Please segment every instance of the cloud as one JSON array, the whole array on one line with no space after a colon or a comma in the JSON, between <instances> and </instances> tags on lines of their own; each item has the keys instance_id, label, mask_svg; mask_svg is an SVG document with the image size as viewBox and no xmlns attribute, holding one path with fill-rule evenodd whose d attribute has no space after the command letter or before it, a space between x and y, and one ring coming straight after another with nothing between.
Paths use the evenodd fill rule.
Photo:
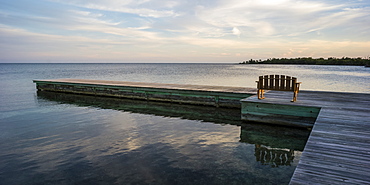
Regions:
<instances>
[{"instance_id":1,"label":"cloud","mask_svg":"<svg viewBox=\"0 0 370 185\"><path fill-rule=\"evenodd\" d=\"M3 27L0 27L0 34L2 35L0 38L1 43L0 48L2 59L13 60L42 60L54 58L65 59L69 58L78 57L78 55L84 54L83 50L87 48L93 49L94 45L98 44L103 46L109 43L107 40L91 39L85 37L73 36L61 36L44 34L36 33L29 32L21 29L15 29Z\"/></svg>"},{"instance_id":2,"label":"cloud","mask_svg":"<svg viewBox=\"0 0 370 185\"><path fill-rule=\"evenodd\" d=\"M359 18L365 19L366 15L369 20L369 12L368 7L356 8L357 9L347 8L355 5L349 4L332 4L321 1L307 1L285 0L265 0L261 1L253 0L240 1L234 0L221 0L218 5L211 8L199 8L197 14L199 19L203 21L207 24L219 28L227 28L231 29L236 27L242 32L245 37L288 36L300 36L305 35L312 30L323 30L338 27L343 27L354 22ZM351 36L346 34L346 37Z\"/></svg>"},{"instance_id":3,"label":"cloud","mask_svg":"<svg viewBox=\"0 0 370 185\"><path fill-rule=\"evenodd\" d=\"M216 56L231 57L235 60L250 56L260 56L260 58L306 55L319 56L338 54L345 55L369 55L367 51L370 31L370 25L363 23L370 22L369 4L365 2L329 1L285 0L219 0L191 1L169 0L122 0L93 0L89 1L77 0L42 0L32 3L25 0L6 1L0 9L1 53L1 58L39 58L53 57L87 59L94 58L98 59L141 58L172 58L170 60L186 58L211 58L216 61ZM344 50L342 46L346 42L348 47L356 48L356 50Z\"/></svg>"},{"instance_id":4,"label":"cloud","mask_svg":"<svg viewBox=\"0 0 370 185\"><path fill-rule=\"evenodd\" d=\"M152 18L169 17L177 16L179 14L170 9L179 4L175 1L156 1L154 4L153 1L147 0L137 0L139 1L127 0L118 1L116 0L94 1L76 0L63 0L58 2L88 9L97 10L109 11L116 12L126 13L138 15L142 17L154 17Z\"/></svg>"},{"instance_id":5,"label":"cloud","mask_svg":"<svg viewBox=\"0 0 370 185\"><path fill-rule=\"evenodd\" d=\"M233 27L232 32L234 35L239 36L240 36L241 32L237 27Z\"/></svg>"}]
</instances>

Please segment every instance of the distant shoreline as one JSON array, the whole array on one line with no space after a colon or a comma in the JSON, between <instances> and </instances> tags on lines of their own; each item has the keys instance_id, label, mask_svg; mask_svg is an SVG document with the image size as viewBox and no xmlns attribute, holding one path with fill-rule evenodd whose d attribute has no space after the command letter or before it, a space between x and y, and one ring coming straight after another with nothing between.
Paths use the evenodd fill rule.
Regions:
<instances>
[{"instance_id":1,"label":"distant shoreline","mask_svg":"<svg viewBox=\"0 0 370 185\"><path fill-rule=\"evenodd\" d=\"M323 58L319 58L315 59L311 57L304 57L302 58L272 58L264 60L258 59L260 60L249 59L251 60L241 62L238 64L281 64L302 65L336 65L357 66L362 66L369 67L370 65L370 57L366 58L356 57L358 58L352 58L346 57L338 58L330 57L326 59Z\"/></svg>"}]
</instances>

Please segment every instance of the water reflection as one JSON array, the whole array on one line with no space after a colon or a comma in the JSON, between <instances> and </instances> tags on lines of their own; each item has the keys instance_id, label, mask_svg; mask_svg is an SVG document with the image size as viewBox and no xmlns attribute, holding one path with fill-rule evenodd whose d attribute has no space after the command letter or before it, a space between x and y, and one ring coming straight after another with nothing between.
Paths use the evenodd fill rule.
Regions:
<instances>
[{"instance_id":1,"label":"water reflection","mask_svg":"<svg viewBox=\"0 0 370 185\"><path fill-rule=\"evenodd\" d=\"M39 104L45 103L44 100L57 102L63 104L71 104L79 106L87 106L96 107L104 109L111 109L143 114L148 114L167 117L176 117L191 120L198 120L221 124L227 124L240 126L240 142L251 144L255 146L254 154L255 160L263 165L270 165L271 167L290 166L293 162L295 155L295 151L303 151L306 142L310 133L308 130L270 125L266 125L255 123L247 123L240 121L240 110L236 109L232 109L186 105L136 100L89 96L72 94L38 91L37 94Z\"/></svg>"},{"instance_id":2,"label":"water reflection","mask_svg":"<svg viewBox=\"0 0 370 185\"><path fill-rule=\"evenodd\" d=\"M49 92L43 91L38 91L37 95L39 99L38 104L43 104L42 100L47 100L57 102L63 104L73 104L79 106L88 106L106 109L123 110L121 111L129 112L154 115L168 117L174 117L192 120L201 120L207 122L209 122L236 125L241 125L242 123L240 120L240 110L238 109L219 108L210 106L208 107L189 105L184 105L173 103L167 103L148 101L138 100L124 99L105 97L101 97L81 95L73 94Z\"/></svg>"},{"instance_id":3,"label":"water reflection","mask_svg":"<svg viewBox=\"0 0 370 185\"><path fill-rule=\"evenodd\" d=\"M306 142L309 136L310 132L304 129L298 129L294 128L269 125L254 124L250 123L251 124L242 124L241 130L240 141L243 142L255 145L255 156L257 161L264 165L269 165L272 167L286 166L290 166L293 162L295 155L295 151L303 151Z\"/></svg>"},{"instance_id":4,"label":"water reflection","mask_svg":"<svg viewBox=\"0 0 370 185\"><path fill-rule=\"evenodd\" d=\"M13 151L13 147L26 149L28 160L36 162L32 165L40 171L50 175L42 175L37 182L56 181L55 177L61 177L63 182L67 179L73 179L79 183L83 181L87 183L99 179L107 184L219 184L288 184L297 164L309 133L305 130L241 122L239 109L232 109L134 100L60 93L46 92L40 91L37 95L36 101L41 110L52 110L40 115L37 119L48 120L64 120L43 124L38 132L45 140L24 139L21 143L30 147L22 147L12 144L6 145L8 151ZM29 172L30 176L40 175L39 172Z\"/></svg>"}]
</instances>

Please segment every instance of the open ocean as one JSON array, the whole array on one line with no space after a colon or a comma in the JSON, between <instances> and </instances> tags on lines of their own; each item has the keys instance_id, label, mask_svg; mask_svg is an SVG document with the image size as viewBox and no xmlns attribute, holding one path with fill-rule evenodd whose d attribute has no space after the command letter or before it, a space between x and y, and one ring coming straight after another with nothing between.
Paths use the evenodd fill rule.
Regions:
<instances>
[{"instance_id":1,"label":"open ocean","mask_svg":"<svg viewBox=\"0 0 370 185\"><path fill-rule=\"evenodd\" d=\"M370 93L370 69L362 66L317 66L271 65L203 64L0 64L0 185L55 184L206 184L288 184L297 164L309 134L308 130L239 122L240 110L131 100L45 92L37 92L33 79L42 79L71 78L185 84L255 87L259 75L270 74L283 74L297 77L301 83L301 90L308 90Z\"/></svg>"}]
</instances>

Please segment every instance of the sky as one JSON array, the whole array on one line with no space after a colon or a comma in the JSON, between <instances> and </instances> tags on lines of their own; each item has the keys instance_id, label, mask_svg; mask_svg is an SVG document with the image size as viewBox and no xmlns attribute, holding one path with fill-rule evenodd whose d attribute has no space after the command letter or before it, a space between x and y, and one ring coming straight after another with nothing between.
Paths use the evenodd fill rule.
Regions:
<instances>
[{"instance_id":1,"label":"sky","mask_svg":"<svg viewBox=\"0 0 370 185\"><path fill-rule=\"evenodd\" d=\"M0 62L153 62L205 62L236 63L251 59L310 57L316 58L339 57L370 57L370 0L207 0L0 0Z\"/></svg>"}]
</instances>

